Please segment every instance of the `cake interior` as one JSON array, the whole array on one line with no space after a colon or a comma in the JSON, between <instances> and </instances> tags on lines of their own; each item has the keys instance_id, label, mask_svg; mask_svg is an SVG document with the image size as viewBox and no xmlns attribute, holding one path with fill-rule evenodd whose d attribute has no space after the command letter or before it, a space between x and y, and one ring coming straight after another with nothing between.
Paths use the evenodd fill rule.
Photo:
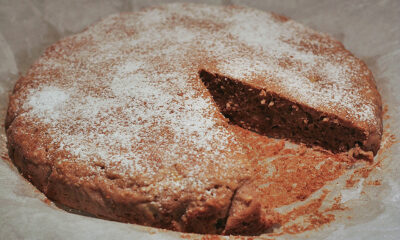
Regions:
<instances>
[{"instance_id":1,"label":"cake interior","mask_svg":"<svg viewBox=\"0 0 400 240\"><path fill-rule=\"evenodd\" d=\"M293 102L273 92L264 89L251 86L245 83L203 70L198 72L202 81L211 94L220 111L231 123L266 136L277 138L284 138L310 145L316 145L335 152L341 152L346 151L356 146L362 147L360 140L367 138L361 130L342 120L317 111L306 106Z\"/></svg>"}]
</instances>

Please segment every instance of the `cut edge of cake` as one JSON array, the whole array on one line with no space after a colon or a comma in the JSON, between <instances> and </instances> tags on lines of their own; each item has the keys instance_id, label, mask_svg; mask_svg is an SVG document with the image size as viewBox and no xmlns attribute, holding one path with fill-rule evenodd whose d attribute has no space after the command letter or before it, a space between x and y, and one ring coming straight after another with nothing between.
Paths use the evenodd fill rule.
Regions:
<instances>
[{"instance_id":1,"label":"cut edge of cake","mask_svg":"<svg viewBox=\"0 0 400 240\"><path fill-rule=\"evenodd\" d=\"M354 149L350 152L357 158L366 158L372 160L374 154L376 155L380 147L381 136L382 128L376 129L372 126L363 127L333 114L319 111L310 107L305 104L298 103L265 88L255 86L218 74L209 72L203 69L199 71L200 78L209 91L222 114L229 119L231 123L269 137L290 139L296 142L301 142L311 146L320 146L334 152L342 152ZM372 155L367 152L372 151Z\"/></svg>"}]
</instances>

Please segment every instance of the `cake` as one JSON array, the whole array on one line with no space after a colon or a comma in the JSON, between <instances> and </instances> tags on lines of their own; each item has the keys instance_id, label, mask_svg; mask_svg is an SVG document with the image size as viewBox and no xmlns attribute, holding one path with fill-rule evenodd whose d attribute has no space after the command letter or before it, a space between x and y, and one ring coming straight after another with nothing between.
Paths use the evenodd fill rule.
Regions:
<instances>
[{"instance_id":1,"label":"cake","mask_svg":"<svg viewBox=\"0 0 400 240\"><path fill-rule=\"evenodd\" d=\"M242 7L222 7L192 4L168 4L132 13L115 14L91 26L81 33L63 39L49 47L25 75L18 80L10 99L6 122L9 155L22 174L50 199L69 207L87 212L102 218L186 232L222 234L259 234L270 230L278 221L259 203L268 199L253 199L250 187L261 180L254 181L254 162L259 150L245 147L253 142L240 134L248 130L270 137L287 139L309 146L318 146L335 153L349 152L355 157L372 156L378 152L382 133L381 102L372 74L365 64L328 35L317 32L283 16Z\"/></svg>"}]
</instances>

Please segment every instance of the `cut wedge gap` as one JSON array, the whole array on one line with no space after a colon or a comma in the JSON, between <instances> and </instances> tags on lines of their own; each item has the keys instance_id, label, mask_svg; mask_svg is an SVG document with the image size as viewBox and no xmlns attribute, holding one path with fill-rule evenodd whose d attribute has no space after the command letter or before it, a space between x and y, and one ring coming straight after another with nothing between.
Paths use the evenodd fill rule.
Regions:
<instances>
[{"instance_id":1,"label":"cut wedge gap","mask_svg":"<svg viewBox=\"0 0 400 240\"><path fill-rule=\"evenodd\" d=\"M255 87L227 77L201 70L199 73L201 80L209 91L220 111L231 123L266 136L277 138L283 138L309 145L316 145L335 152L341 152L346 151L361 144L361 140L366 139L365 134L359 129L351 125L352 124L327 113L319 112L312 108L289 100L267 89Z\"/></svg>"}]
</instances>

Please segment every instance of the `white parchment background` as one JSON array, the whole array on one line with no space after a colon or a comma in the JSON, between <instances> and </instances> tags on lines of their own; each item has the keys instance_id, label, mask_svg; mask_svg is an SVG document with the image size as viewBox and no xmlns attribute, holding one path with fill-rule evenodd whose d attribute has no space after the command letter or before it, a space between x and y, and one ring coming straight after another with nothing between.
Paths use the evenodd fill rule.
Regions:
<instances>
[{"instance_id":1,"label":"white parchment background","mask_svg":"<svg viewBox=\"0 0 400 240\"><path fill-rule=\"evenodd\" d=\"M310 0L260 1L219 0L193 1L189 2L204 2L212 4L234 4L245 5L255 8L280 13L321 31L329 33L344 43L345 46L357 56L365 61L373 72L384 103L388 105L390 118L385 121L385 125L390 125L390 132L400 140L400 0L362 1L326 1ZM9 92L19 75L24 73L45 48L62 37L82 31L88 25L112 13L138 10L146 6L174 1L116 0L112 1L78 0L67 1L59 0L0 0L0 122L4 121ZM68 213L44 202L44 196L18 174L17 170L7 161L0 158L0 239L177 239L181 234L168 231L161 231L130 224L125 224ZM347 239L400 239L400 144L396 143L388 152L388 156L381 168L372 173L382 179L382 185L372 190L366 186L363 190L364 194L359 194L361 190L355 192L356 199L350 201L352 206L356 206L353 221L337 221L317 231L305 233L297 236L288 235L281 238ZM0 153L5 152L5 142L4 125L0 127Z\"/></svg>"}]
</instances>

